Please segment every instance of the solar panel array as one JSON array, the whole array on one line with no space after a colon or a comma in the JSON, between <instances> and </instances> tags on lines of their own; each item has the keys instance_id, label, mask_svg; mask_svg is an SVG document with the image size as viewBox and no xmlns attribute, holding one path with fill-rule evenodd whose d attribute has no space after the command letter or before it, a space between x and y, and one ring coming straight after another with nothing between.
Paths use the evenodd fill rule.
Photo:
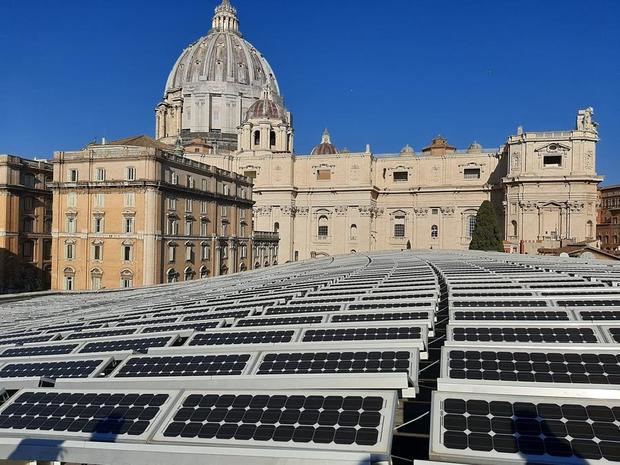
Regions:
<instances>
[{"instance_id":1,"label":"solar panel array","mask_svg":"<svg viewBox=\"0 0 620 465\"><path fill-rule=\"evenodd\" d=\"M417 252L405 251L318 259L217 278L127 291L43 296L0 304L0 460L59 460L77 463L158 463L282 464L461 463L620 463L620 267L598 262L464 252ZM56 457L45 444L58 444Z\"/></svg>"}]
</instances>

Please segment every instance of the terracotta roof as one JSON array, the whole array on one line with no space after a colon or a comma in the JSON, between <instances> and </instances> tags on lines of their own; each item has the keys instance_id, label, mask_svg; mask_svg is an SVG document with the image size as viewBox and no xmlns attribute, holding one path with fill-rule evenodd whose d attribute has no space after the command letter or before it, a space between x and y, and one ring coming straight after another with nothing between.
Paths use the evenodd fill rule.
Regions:
<instances>
[{"instance_id":1,"label":"terracotta roof","mask_svg":"<svg viewBox=\"0 0 620 465\"><path fill-rule=\"evenodd\" d=\"M107 142L106 145L127 146L134 146L154 148L162 150L168 152L174 152L175 148L173 146L159 142L145 135L136 136L120 139L115 141Z\"/></svg>"},{"instance_id":2,"label":"terracotta roof","mask_svg":"<svg viewBox=\"0 0 620 465\"><path fill-rule=\"evenodd\" d=\"M558 248L542 248L538 249L538 252L545 255L555 255L559 256L561 253L565 253L573 257L578 257L582 254L586 252L596 253L604 255L608 257L613 258L620 260L620 257L605 251L588 245L580 244L572 244L574 245L569 245Z\"/></svg>"}]
</instances>

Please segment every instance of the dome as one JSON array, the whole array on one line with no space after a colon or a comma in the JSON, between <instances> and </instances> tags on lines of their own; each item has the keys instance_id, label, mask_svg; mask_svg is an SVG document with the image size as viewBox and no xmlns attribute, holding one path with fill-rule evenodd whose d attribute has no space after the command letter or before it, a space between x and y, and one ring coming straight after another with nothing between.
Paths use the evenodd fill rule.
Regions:
<instances>
[{"instance_id":1,"label":"dome","mask_svg":"<svg viewBox=\"0 0 620 465\"><path fill-rule=\"evenodd\" d=\"M268 86L273 94L272 99L282 110L282 100L277 80L270 65L258 50L241 36L236 10L228 0L223 0L215 10L210 32L183 51L168 76L163 99L156 108L156 129L157 139L172 143L180 133L185 141L197 136L206 138L209 143L216 144L220 149L236 150L238 144L237 129L243 123L250 108L256 101L261 99L263 89ZM273 114L273 105L267 102L262 109L254 108L259 113Z\"/></svg>"},{"instance_id":2,"label":"dome","mask_svg":"<svg viewBox=\"0 0 620 465\"><path fill-rule=\"evenodd\" d=\"M284 120L286 119L285 112L279 104L272 99L271 89L268 87L264 90L262 98L251 105L246 114L246 121L252 119L275 119Z\"/></svg>"},{"instance_id":3,"label":"dome","mask_svg":"<svg viewBox=\"0 0 620 465\"><path fill-rule=\"evenodd\" d=\"M323 134L321 143L312 150L311 155L325 155L338 154L339 152L337 148L331 143L331 138L329 133L326 128Z\"/></svg>"},{"instance_id":4,"label":"dome","mask_svg":"<svg viewBox=\"0 0 620 465\"><path fill-rule=\"evenodd\" d=\"M467 153L482 153L483 148L482 147L477 141L475 141L471 144L470 144L467 150Z\"/></svg>"},{"instance_id":5,"label":"dome","mask_svg":"<svg viewBox=\"0 0 620 465\"><path fill-rule=\"evenodd\" d=\"M227 0L216 8L213 20L213 26L209 33L184 50L172 69L166 84L166 92L172 91L193 84L201 83L205 81L230 83L261 88L269 84L279 96L280 90L274 73L268 62L256 48L242 37L239 29L236 11Z\"/></svg>"},{"instance_id":6,"label":"dome","mask_svg":"<svg viewBox=\"0 0 620 465\"><path fill-rule=\"evenodd\" d=\"M415 152L413 148L408 144L406 146L402 148L400 154L403 156L411 155L415 155Z\"/></svg>"}]
</instances>

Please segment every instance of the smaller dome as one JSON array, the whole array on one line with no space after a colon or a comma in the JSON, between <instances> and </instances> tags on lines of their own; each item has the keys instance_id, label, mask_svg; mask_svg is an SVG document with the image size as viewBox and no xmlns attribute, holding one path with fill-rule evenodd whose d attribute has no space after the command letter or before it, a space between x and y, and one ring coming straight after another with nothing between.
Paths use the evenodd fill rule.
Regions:
<instances>
[{"instance_id":1,"label":"smaller dome","mask_svg":"<svg viewBox=\"0 0 620 465\"><path fill-rule=\"evenodd\" d=\"M269 119L283 119L282 113L283 113L281 109L274 101L266 99L260 99L253 103L247 112L247 120L254 119L268 118Z\"/></svg>"},{"instance_id":2,"label":"smaller dome","mask_svg":"<svg viewBox=\"0 0 620 465\"><path fill-rule=\"evenodd\" d=\"M414 149L408 144L404 147L403 147L400 153L400 154L404 156L409 155L414 155L415 153Z\"/></svg>"},{"instance_id":3,"label":"smaller dome","mask_svg":"<svg viewBox=\"0 0 620 465\"><path fill-rule=\"evenodd\" d=\"M261 98L251 105L246 114L246 121L253 119L278 119L284 121L286 120L286 114L283 108L274 100L271 88L270 86L266 86L263 90Z\"/></svg>"},{"instance_id":4,"label":"smaller dome","mask_svg":"<svg viewBox=\"0 0 620 465\"><path fill-rule=\"evenodd\" d=\"M330 155L339 153L338 149L331 143L331 138L327 128L323 133L322 139L321 143L312 150L311 155Z\"/></svg>"},{"instance_id":5,"label":"smaller dome","mask_svg":"<svg viewBox=\"0 0 620 465\"><path fill-rule=\"evenodd\" d=\"M475 141L468 147L467 152L468 153L481 153L482 151L482 145L480 144L476 141Z\"/></svg>"}]
</instances>

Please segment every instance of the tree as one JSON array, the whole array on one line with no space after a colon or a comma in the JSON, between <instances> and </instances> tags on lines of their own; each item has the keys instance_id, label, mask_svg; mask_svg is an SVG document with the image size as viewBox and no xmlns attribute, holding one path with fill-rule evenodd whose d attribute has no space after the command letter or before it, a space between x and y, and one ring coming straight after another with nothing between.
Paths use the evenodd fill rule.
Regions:
<instances>
[{"instance_id":1,"label":"tree","mask_svg":"<svg viewBox=\"0 0 620 465\"><path fill-rule=\"evenodd\" d=\"M484 201L481 205L477 213L476 224L472 233L472 237L469 248L471 250L494 251L504 252L504 249L494 208L490 201Z\"/></svg>"}]
</instances>

